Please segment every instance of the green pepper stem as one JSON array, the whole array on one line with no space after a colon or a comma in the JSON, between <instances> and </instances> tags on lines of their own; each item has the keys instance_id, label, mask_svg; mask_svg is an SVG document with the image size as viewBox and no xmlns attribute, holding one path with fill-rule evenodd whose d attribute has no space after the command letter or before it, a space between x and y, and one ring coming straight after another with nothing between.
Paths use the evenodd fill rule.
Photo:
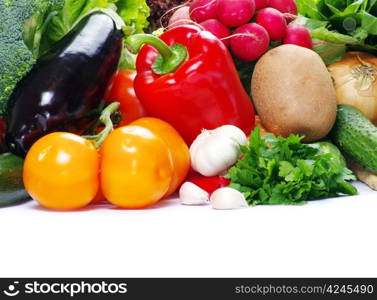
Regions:
<instances>
[{"instance_id":1,"label":"green pepper stem","mask_svg":"<svg viewBox=\"0 0 377 300\"><path fill-rule=\"evenodd\" d=\"M152 66L153 71L157 74L161 75L173 72L185 61L188 54L186 47L180 44L176 44L172 46L169 46L163 41L159 38L153 35L149 34L136 34L128 37L125 41L128 48L132 53L137 54L140 50L143 45L147 44L155 48L159 53L155 61Z\"/></svg>"},{"instance_id":2,"label":"green pepper stem","mask_svg":"<svg viewBox=\"0 0 377 300\"><path fill-rule=\"evenodd\" d=\"M167 44L157 37L151 34L136 34L128 37L125 42L131 51L135 54L137 54L140 50L143 45L146 44L153 46L163 57L166 60L170 58L173 54L173 53L170 48Z\"/></svg>"},{"instance_id":3,"label":"green pepper stem","mask_svg":"<svg viewBox=\"0 0 377 300\"><path fill-rule=\"evenodd\" d=\"M99 149L107 137L113 130L114 128L113 123L111 119L111 115L119 109L120 103L118 102L114 102L107 106L102 112L99 118L100 122L105 125L105 127L100 133L96 135L84 136L83 137L93 142L96 149Z\"/></svg>"}]
</instances>

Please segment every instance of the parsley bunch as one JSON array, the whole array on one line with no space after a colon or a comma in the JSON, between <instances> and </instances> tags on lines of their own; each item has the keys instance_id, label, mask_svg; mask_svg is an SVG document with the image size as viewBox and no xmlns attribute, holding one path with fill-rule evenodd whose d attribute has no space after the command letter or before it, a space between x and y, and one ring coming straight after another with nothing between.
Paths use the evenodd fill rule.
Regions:
<instances>
[{"instance_id":1,"label":"parsley bunch","mask_svg":"<svg viewBox=\"0 0 377 300\"><path fill-rule=\"evenodd\" d=\"M346 181L355 179L351 171L346 167L343 156L334 145L335 151L328 150L329 147L321 147L321 143L315 144L304 144L300 142L302 138L297 135L291 135L287 138L277 137L272 134L261 137L259 126L251 133L249 146L241 146L242 157L234 167L229 170L227 177L232 181L230 186L244 193L249 205L266 204L301 204L308 200L339 196L343 194L356 195L358 190Z\"/></svg>"}]
</instances>

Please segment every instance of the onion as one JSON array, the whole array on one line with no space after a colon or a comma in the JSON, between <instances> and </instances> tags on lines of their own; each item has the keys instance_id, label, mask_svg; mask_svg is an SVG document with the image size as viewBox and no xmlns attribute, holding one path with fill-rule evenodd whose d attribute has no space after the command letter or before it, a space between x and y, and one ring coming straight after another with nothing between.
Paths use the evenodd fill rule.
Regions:
<instances>
[{"instance_id":1,"label":"onion","mask_svg":"<svg viewBox=\"0 0 377 300\"><path fill-rule=\"evenodd\" d=\"M341 61L331 64L328 68L333 78L336 91L337 99L338 104L345 104L353 106L360 110L377 126L377 57L367 53L359 52L348 52Z\"/></svg>"}]
</instances>

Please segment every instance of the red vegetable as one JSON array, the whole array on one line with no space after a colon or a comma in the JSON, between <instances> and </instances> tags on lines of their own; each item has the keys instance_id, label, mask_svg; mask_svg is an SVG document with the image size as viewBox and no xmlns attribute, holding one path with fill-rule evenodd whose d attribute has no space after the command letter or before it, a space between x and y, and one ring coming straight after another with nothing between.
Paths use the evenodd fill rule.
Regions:
<instances>
[{"instance_id":1,"label":"red vegetable","mask_svg":"<svg viewBox=\"0 0 377 300\"><path fill-rule=\"evenodd\" d=\"M264 27L267 31L271 40L274 41L281 41L285 37L287 29L287 24L283 14L279 11L273 8L264 8L258 12L256 19L256 23Z\"/></svg>"},{"instance_id":2,"label":"red vegetable","mask_svg":"<svg viewBox=\"0 0 377 300\"><path fill-rule=\"evenodd\" d=\"M248 23L253 16L255 12L255 4L254 0L217 0L217 16L220 21L225 25L229 27L236 27Z\"/></svg>"},{"instance_id":3,"label":"red vegetable","mask_svg":"<svg viewBox=\"0 0 377 300\"><path fill-rule=\"evenodd\" d=\"M189 24L191 19L190 18L189 8L188 6L184 6L179 8L174 12L169 21L168 26L171 27L177 26L185 24Z\"/></svg>"},{"instance_id":4,"label":"red vegetable","mask_svg":"<svg viewBox=\"0 0 377 300\"><path fill-rule=\"evenodd\" d=\"M298 24L289 24L287 28L287 32L283 42L285 44L292 44L310 49L313 49L313 45L311 36L309 30L303 26Z\"/></svg>"},{"instance_id":5,"label":"red vegetable","mask_svg":"<svg viewBox=\"0 0 377 300\"><path fill-rule=\"evenodd\" d=\"M132 122L142 117L147 116L144 109L136 95L133 85L134 79L136 75L136 71L128 70L119 70L113 77L110 84L107 92L105 98L106 103L119 102L120 104L119 110L121 111L121 120L119 126L127 125Z\"/></svg>"},{"instance_id":6,"label":"red vegetable","mask_svg":"<svg viewBox=\"0 0 377 300\"><path fill-rule=\"evenodd\" d=\"M269 0L255 0L255 2L256 10L257 10L268 7L269 5Z\"/></svg>"},{"instance_id":7,"label":"red vegetable","mask_svg":"<svg viewBox=\"0 0 377 300\"><path fill-rule=\"evenodd\" d=\"M209 19L212 19L216 18L216 0L194 0L190 5L190 9L189 11L191 19L199 23Z\"/></svg>"},{"instance_id":8,"label":"red vegetable","mask_svg":"<svg viewBox=\"0 0 377 300\"><path fill-rule=\"evenodd\" d=\"M161 40L154 36L141 34L128 37L126 41L133 52L137 52L143 44L148 43L154 46L146 45L141 49L137 59L137 74L134 84L136 93L149 115L159 118L168 122L180 133L189 145L203 129L214 129L226 124L234 125L240 128L247 134L254 128L255 118L254 109L249 97L243 88L231 56L224 44L214 36L196 26L189 25L175 27L161 35ZM160 55L155 48L159 49Z\"/></svg>"},{"instance_id":9,"label":"red vegetable","mask_svg":"<svg viewBox=\"0 0 377 300\"><path fill-rule=\"evenodd\" d=\"M298 11L296 2L294 1L296 0L269 0L269 7L275 8L276 9L283 13L289 13L287 14L297 15Z\"/></svg>"},{"instance_id":10,"label":"red vegetable","mask_svg":"<svg viewBox=\"0 0 377 300\"><path fill-rule=\"evenodd\" d=\"M240 59L247 61L252 61L258 59L267 52L270 43L270 39L268 33L265 28L258 24L254 23L251 23L240 26L234 33L234 35L231 39L231 48L234 55Z\"/></svg>"},{"instance_id":11,"label":"red vegetable","mask_svg":"<svg viewBox=\"0 0 377 300\"><path fill-rule=\"evenodd\" d=\"M275 8L276 9L283 13L284 13L287 23L288 23L294 20L297 15L298 11L297 5L295 1L296 0L269 0L269 7Z\"/></svg>"},{"instance_id":12,"label":"red vegetable","mask_svg":"<svg viewBox=\"0 0 377 300\"><path fill-rule=\"evenodd\" d=\"M219 21L215 19L210 19L200 23L205 29L213 34L220 39L221 39L224 44L228 47L230 44L230 39L223 39L228 37L231 35L231 31Z\"/></svg>"},{"instance_id":13,"label":"red vegetable","mask_svg":"<svg viewBox=\"0 0 377 300\"><path fill-rule=\"evenodd\" d=\"M209 177L205 177L200 175L197 175L193 177L186 180L196 185L207 192L211 195L214 191L220 188L229 186L230 182L230 180L220 176Z\"/></svg>"}]
</instances>

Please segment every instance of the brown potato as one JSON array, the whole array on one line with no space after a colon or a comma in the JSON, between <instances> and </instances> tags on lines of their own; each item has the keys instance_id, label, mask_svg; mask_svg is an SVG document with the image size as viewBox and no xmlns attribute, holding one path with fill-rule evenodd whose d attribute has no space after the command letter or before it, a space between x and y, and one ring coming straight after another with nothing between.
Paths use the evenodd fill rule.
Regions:
<instances>
[{"instance_id":1,"label":"brown potato","mask_svg":"<svg viewBox=\"0 0 377 300\"><path fill-rule=\"evenodd\" d=\"M336 95L330 74L320 56L313 51L305 48L293 45L282 45L267 52L257 63L252 78L252 97L258 114L265 128L272 133L285 137L292 133L305 136L304 142L316 141L326 136L334 124L336 117Z\"/></svg>"}]
</instances>

